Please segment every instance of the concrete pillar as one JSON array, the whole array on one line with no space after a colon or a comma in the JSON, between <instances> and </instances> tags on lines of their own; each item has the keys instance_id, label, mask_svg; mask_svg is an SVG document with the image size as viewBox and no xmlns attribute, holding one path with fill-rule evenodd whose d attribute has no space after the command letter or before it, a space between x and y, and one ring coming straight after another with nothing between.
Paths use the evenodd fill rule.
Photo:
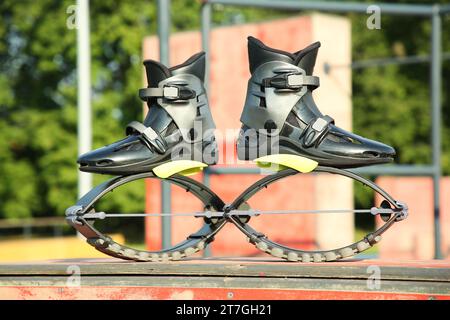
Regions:
<instances>
[{"instance_id":1,"label":"concrete pillar","mask_svg":"<svg viewBox=\"0 0 450 320\"><path fill-rule=\"evenodd\" d=\"M351 69L347 68L334 68L327 74L324 67L326 63L338 66L348 66L351 62L351 24L347 18L330 15L318 14L312 14L311 20L312 41L321 41L321 46L316 64L315 74L320 77L320 86L314 96L316 102L323 114L329 115L335 119L337 125L347 130L352 130ZM315 202L317 209L330 209L353 208L353 183L350 179L336 175L324 174L317 177L315 182L316 186ZM353 242L354 234L354 216L352 212L347 214L319 214L316 223L316 241L321 248L326 249L346 245Z\"/></svg>"}]
</instances>

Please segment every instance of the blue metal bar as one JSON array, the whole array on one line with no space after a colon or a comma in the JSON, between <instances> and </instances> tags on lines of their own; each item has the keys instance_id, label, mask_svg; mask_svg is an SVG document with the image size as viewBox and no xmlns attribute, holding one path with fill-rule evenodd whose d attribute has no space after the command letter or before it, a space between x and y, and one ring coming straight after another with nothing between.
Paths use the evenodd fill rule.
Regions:
<instances>
[{"instance_id":1,"label":"blue metal bar","mask_svg":"<svg viewBox=\"0 0 450 320\"><path fill-rule=\"evenodd\" d=\"M201 10L201 21L202 43L202 49L206 54L205 58L206 62L205 71L205 75L204 86L210 96L209 88L210 66L210 40L211 18L211 5L208 3L203 3Z\"/></svg>"},{"instance_id":2,"label":"blue metal bar","mask_svg":"<svg viewBox=\"0 0 450 320\"><path fill-rule=\"evenodd\" d=\"M436 173L436 169L434 166L426 165L376 165L378 166L363 167L349 170L359 174L374 175L387 175L410 176L432 176ZM217 175L224 174L260 174L263 169L256 167L208 167L205 171L208 175L217 174Z\"/></svg>"},{"instance_id":3,"label":"blue metal bar","mask_svg":"<svg viewBox=\"0 0 450 320\"><path fill-rule=\"evenodd\" d=\"M348 65L332 65L325 63L324 66L325 71L328 75L331 69L344 68L358 69L362 69L372 67L381 67L391 65L404 65L424 63L431 63L431 55L414 55L416 56L396 57L389 57L385 58L371 59L356 61ZM442 61L446 60L450 60L450 52L446 52L441 54Z\"/></svg>"},{"instance_id":4,"label":"blue metal bar","mask_svg":"<svg viewBox=\"0 0 450 320\"><path fill-rule=\"evenodd\" d=\"M169 51L170 19L170 0L158 0L158 27L159 49L161 63L169 66ZM171 246L172 230L172 222L170 216L161 216L162 228L162 250ZM162 213L171 213L171 187L169 182L163 180L161 183L161 199Z\"/></svg>"},{"instance_id":5,"label":"blue metal bar","mask_svg":"<svg viewBox=\"0 0 450 320\"><path fill-rule=\"evenodd\" d=\"M430 67L430 85L431 87L430 98L432 113L431 117L432 121L431 130L432 128L432 150L433 164L435 168L435 172L433 178L433 182L434 194L433 198L434 206L434 254L436 259L442 258L441 247L440 213L440 189L441 167L441 137L440 133L441 125L441 76L442 72L441 49L441 18L439 12L439 6L435 5L434 7L434 13L432 17L431 53L432 57Z\"/></svg>"},{"instance_id":6,"label":"blue metal bar","mask_svg":"<svg viewBox=\"0 0 450 320\"><path fill-rule=\"evenodd\" d=\"M441 15L445 15L450 13L450 5L440 5L439 11Z\"/></svg>"},{"instance_id":7,"label":"blue metal bar","mask_svg":"<svg viewBox=\"0 0 450 320\"><path fill-rule=\"evenodd\" d=\"M281 0L277 1L269 0L205 0L206 3L240 6L245 6L269 8L284 10L315 10L327 12L349 12L366 13L370 3L356 3L321 1L293 1ZM432 5L393 4L393 3L373 3L380 8L382 14L405 15L430 16L435 12Z\"/></svg>"},{"instance_id":8,"label":"blue metal bar","mask_svg":"<svg viewBox=\"0 0 450 320\"><path fill-rule=\"evenodd\" d=\"M261 169L256 167L209 167L204 170L209 174L217 174L215 175L224 174L259 174L261 173Z\"/></svg>"},{"instance_id":9,"label":"blue metal bar","mask_svg":"<svg viewBox=\"0 0 450 320\"><path fill-rule=\"evenodd\" d=\"M358 174L373 175L377 175L375 176L384 175L407 176L432 176L436 171L435 167L431 165L374 165L376 166L364 167L357 168L350 170Z\"/></svg>"}]
</instances>

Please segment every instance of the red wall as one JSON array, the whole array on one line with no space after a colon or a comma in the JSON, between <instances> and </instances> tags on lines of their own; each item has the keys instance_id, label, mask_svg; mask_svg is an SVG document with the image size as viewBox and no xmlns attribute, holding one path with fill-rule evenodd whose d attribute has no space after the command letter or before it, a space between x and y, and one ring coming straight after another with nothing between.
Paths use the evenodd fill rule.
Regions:
<instances>
[{"instance_id":1,"label":"red wall","mask_svg":"<svg viewBox=\"0 0 450 320\"><path fill-rule=\"evenodd\" d=\"M432 259L434 256L434 233L433 192L432 179L428 177L382 177L377 179L377 183L384 189L389 191L393 197L408 204L409 210L409 215L407 219L396 224L383 235L383 239L379 245L381 256L383 258L420 259ZM441 181L440 208L441 206L441 227L442 243L441 248L444 256L450 257L450 177L443 177Z\"/></svg>"}]
</instances>

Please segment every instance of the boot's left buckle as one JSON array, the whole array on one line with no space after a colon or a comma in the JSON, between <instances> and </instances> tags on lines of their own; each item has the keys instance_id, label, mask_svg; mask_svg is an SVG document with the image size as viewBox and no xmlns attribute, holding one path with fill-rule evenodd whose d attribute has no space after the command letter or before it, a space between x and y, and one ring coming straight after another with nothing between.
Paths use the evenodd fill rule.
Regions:
<instances>
[{"instance_id":1,"label":"boot's left buckle","mask_svg":"<svg viewBox=\"0 0 450 320\"><path fill-rule=\"evenodd\" d=\"M195 91L183 86L175 85L167 85L163 87L163 97L169 100L187 100L192 99L196 97L196 93Z\"/></svg>"}]
</instances>

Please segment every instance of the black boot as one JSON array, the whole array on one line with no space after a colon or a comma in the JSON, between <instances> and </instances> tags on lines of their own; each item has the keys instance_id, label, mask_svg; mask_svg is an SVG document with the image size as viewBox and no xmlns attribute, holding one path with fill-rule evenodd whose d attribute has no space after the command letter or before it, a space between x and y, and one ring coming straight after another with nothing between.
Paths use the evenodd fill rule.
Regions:
<instances>
[{"instance_id":1,"label":"black boot","mask_svg":"<svg viewBox=\"0 0 450 320\"><path fill-rule=\"evenodd\" d=\"M148 87L139 91L140 98L148 103L149 111L143 123L133 121L126 128L127 137L112 144L87 153L79 157L78 161L81 171L117 175L125 175L150 171L161 164L176 160L194 160L208 164L215 164L218 158L217 147L213 131L215 127L209 107L207 96L203 85L205 70L205 53L198 53L182 64L169 68L153 60L144 61L148 83Z\"/></svg>"},{"instance_id":2,"label":"black boot","mask_svg":"<svg viewBox=\"0 0 450 320\"><path fill-rule=\"evenodd\" d=\"M313 100L312 91L319 86L319 78L312 75L320 43L314 43L304 49L294 53L286 52L268 47L256 38L248 37L248 51L251 77L249 81L246 100L243 112L241 116L242 128L237 144L238 156L240 160L251 160L269 154L288 154L299 155L317 161L320 165L341 168L355 167L386 163L392 161L396 151L391 147L376 141L370 140L346 131L336 126L332 118L321 113Z\"/></svg>"}]
</instances>

